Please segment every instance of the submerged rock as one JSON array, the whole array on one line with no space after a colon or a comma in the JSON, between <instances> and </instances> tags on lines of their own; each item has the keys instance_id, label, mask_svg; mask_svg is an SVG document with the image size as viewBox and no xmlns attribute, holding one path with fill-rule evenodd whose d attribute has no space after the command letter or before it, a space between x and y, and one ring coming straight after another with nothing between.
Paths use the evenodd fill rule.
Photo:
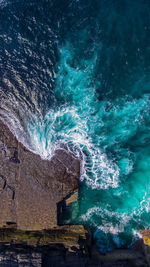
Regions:
<instances>
[{"instance_id":1,"label":"submerged rock","mask_svg":"<svg viewBox=\"0 0 150 267\"><path fill-rule=\"evenodd\" d=\"M80 160L76 158L73 154L64 149L58 149L50 160L42 160L40 156L30 151L21 144L5 124L0 119L0 201L0 227L6 226L10 224L16 225L17 229L24 230L40 230L53 228L57 226L57 203L63 200L66 196L75 191L78 187L78 181L80 173Z\"/></svg>"}]
</instances>

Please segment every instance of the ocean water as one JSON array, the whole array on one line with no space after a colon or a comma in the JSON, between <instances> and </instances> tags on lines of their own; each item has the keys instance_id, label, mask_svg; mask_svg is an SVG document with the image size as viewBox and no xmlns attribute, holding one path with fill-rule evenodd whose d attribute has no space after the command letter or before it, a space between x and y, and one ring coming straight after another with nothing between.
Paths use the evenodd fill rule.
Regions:
<instances>
[{"instance_id":1,"label":"ocean water","mask_svg":"<svg viewBox=\"0 0 150 267\"><path fill-rule=\"evenodd\" d=\"M70 223L76 223L88 225L93 231L95 243L101 252L109 251L115 248L125 248L131 246L136 239L140 237L140 229L150 228L150 11L150 2L145 0L41 0L0 0L0 117L4 120L19 139L30 149L45 159L49 159L56 148L64 144L82 160L82 170L80 179L79 198L78 203L72 206L72 211L66 221Z\"/></svg>"}]
</instances>

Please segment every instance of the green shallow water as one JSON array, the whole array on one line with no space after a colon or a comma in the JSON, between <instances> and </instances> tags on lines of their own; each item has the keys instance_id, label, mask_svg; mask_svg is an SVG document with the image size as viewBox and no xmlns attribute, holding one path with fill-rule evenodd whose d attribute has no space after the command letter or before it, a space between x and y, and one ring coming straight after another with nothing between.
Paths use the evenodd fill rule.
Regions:
<instances>
[{"instance_id":1,"label":"green shallow water","mask_svg":"<svg viewBox=\"0 0 150 267\"><path fill-rule=\"evenodd\" d=\"M2 72L3 82L1 92L2 97L1 104L2 109L1 114L8 120L16 134L26 145L44 158L49 158L55 149L64 144L82 159L82 171L80 179L79 199L78 204L73 205L72 216L68 218L66 222L84 224L90 226L93 230L95 242L102 253L117 247L129 247L135 239L140 237L139 230L150 227L150 15L149 11L150 3L143 0L133 1L123 0L119 1L115 0L85 1L80 1L56 2L43 1L37 4L33 1L32 5L27 1L20 5L27 18L22 15L18 16L18 22L14 21L3 34L4 40L7 44L7 52L2 60L1 64L3 68L8 53L17 53L18 62L14 62L14 57L9 58L9 63L6 67L7 73L13 73L13 77ZM16 15L20 11L14 11L14 5L7 4L2 6L3 17L8 10ZM12 39L10 30L12 26L19 32L17 39ZM23 28L23 19L27 24ZM17 46L20 52L14 51ZM41 34L37 36L41 29Z\"/></svg>"}]
</instances>

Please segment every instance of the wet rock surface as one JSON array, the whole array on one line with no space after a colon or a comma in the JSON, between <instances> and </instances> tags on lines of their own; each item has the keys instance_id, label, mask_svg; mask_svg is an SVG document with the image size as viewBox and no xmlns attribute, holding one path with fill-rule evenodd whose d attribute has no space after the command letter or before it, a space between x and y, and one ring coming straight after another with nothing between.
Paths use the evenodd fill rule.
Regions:
<instances>
[{"instance_id":1,"label":"wet rock surface","mask_svg":"<svg viewBox=\"0 0 150 267\"><path fill-rule=\"evenodd\" d=\"M73 154L63 149L58 149L50 160L42 160L39 155L37 155L26 149L16 138L5 124L0 119L0 199L1 197L0 206L1 213L0 216L0 227L6 226L8 222L12 222L16 224L18 229L27 230L37 230L53 228L57 226L57 203L78 188L78 182L80 171L80 162Z\"/></svg>"}]
</instances>

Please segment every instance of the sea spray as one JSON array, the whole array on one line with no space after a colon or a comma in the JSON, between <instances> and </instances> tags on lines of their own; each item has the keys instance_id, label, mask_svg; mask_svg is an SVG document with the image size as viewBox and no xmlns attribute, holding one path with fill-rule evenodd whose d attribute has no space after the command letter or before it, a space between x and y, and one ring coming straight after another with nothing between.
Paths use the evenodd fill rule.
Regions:
<instances>
[{"instance_id":1,"label":"sea spray","mask_svg":"<svg viewBox=\"0 0 150 267\"><path fill-rule=\"evenodd\" d=\"M131 246L142 228L150 228L150 151L150 66L150 50L149 46L150 26L149 2L144 0L108 1L103 0L45 1L0 1L0 24L1 30L0 55L0 113L1 117L24 145L42 157L49 159L57 147L65 146L82 159L82 170L80 180L78 210L75 206L72 218L66 219L71 223L87 224L93 229L95 242L100 250L104 252L114 248Z\"/></svg>"},{"instance_id":2,"label":"sea spray","mask_svg":"<svg viewBox=\"0 0 150 267\"><path fill-rule=\"evenodd\" d=\"M144 95L139 99L134 99L130 97L118 98L114 101L98 101L95 89L92 90L91 80L91 76L96 68L96 64L94 58L88 61L82 62L80 66L72 67L75 55L73 54L71 44L68 44L61 49L59 65L59 70L57 74L55 93L57 107L54 111L52 110L46 115L38 144L41 144L40 153L43 151L43 143L47 154L51 154L52 147L59 147L61 143L65 144L81 157L83 166L81 177L82 184L80 206L76 219L73 215L73 221L80 223L87 224L100 230L96 232L99 235L98 240L104 235L108 241L110 248L114 246L120 247L126 244L124 240L124 235L131 237L135 224L137 230L137 218L140 226L142 223L142 214L147 213L148 197L145 190L145 182L146 176L142 184L141 178L135 177L134 169L138 161L138 154L135 154L131 148L125 146L127 142L133 138L137 132L142 130L142 126L148 118L150 103L149 95ZM107 250L107 245L104 249L101 242L97 241L98 246L100 246L101 251ZM51 146L47 146L47 140L50 141ZM90 203L86 204L90 196ZM147 179L146 185L150 184ZM95 200L98 205L95 206ZM136 184L133 183L136 179Z\"/></svg>"}]
</instances>

